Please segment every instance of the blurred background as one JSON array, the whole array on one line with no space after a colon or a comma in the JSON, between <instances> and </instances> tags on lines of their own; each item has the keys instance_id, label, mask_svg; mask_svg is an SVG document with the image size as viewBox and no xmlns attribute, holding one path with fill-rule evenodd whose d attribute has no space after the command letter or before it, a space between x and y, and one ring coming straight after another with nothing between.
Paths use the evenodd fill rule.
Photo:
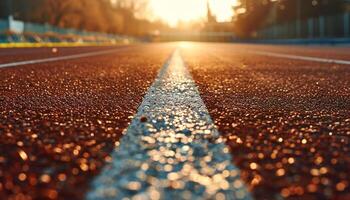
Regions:
<instances>
[{"instance_id":1,"label":"blurred background","mask_svg":"<svg viewBox=\"0 0 350 200\"><path fill-rule=\"evenodd\" d=\"M33 43L42 42L121 42L144 41L173 41L182 40L223 42L244 41L264 41L268 40L283 41L319 40L348 41L350 34L350 0L0 0L0 43L27 42Z\"/></svg>"}]
</instances>

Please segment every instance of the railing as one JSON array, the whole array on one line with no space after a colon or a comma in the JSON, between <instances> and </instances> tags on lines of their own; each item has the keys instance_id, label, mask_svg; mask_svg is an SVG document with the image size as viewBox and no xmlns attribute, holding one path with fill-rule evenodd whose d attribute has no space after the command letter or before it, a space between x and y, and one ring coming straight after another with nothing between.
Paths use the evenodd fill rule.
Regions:
<instances>
[{"instance_id":1,"label":"railing","mask_svg":"<svg viewBox=\"0 0 350 200\"><path fill-rule=\"evenodd\" d=\"M340 15L330 16L321 16L316 18L312 18L304 20L291 22L277 25L261 30L257 32L257 38L262 39L311 39L334 38L350 38L350 13L345 13Z\"/></svg>"},{"instance_id":2,"label":"railing","mask_svg":"<svg viewBox=\"0 0 350 200\"><path fill-rule=\"evenodd\" d=\"M17 34L36 34L41 35L51 33L63 36L66 35L72 35L84 37L87 36L98 38L109 39L119 41L127 41L129 42L135 39L131 37L114 34L110 34L97 32L85 31L75 29L67 28L61 28L57 27L47 24L41 24L26 22L15 20L11 17L10 16L8 20L0 19L0 34L2 33L11 32Z\"/></svg>"}]
</instances>

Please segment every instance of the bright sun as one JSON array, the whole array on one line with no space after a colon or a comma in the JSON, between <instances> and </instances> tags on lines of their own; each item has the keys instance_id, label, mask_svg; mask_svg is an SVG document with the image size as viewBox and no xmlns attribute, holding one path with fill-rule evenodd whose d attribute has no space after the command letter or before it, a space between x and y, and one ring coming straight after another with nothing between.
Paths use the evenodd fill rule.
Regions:
<instances>
[{"instance_id":1,"label":"bright sun","mask_svg":"<svg viewBox=\"0 0 350 200\"><path fill-rule=\"evenodd\" d=\"M156 18L159 18L168 23L169 25L174 26L180 21L186 21L199 20L205 18L207 14L207 0L150 0L151 9L154 14ZM212 13L216 16L218 21L222 22L231 20L233 13L232 7L236 2L236 0L209 0L210 7L212 11Z\"/></svg>"}]
</instances>

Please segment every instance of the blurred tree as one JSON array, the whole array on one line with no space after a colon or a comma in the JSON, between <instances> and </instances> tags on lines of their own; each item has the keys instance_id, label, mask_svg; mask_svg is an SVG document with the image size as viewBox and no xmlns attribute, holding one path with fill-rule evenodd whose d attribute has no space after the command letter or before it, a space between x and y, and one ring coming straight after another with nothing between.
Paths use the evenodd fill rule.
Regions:
<instances>
[{"instance_id":1,"label":"blurred tree","mask_svg":"<svg viewBox=\"0 0 350 200\"><path fill-rule=\"evenodd\" d=\"M148 34L157 29L156 24L164 28L164 24L159 24L159 22L150 22L144 19L148 11L148 0L7 0L9 1L13 1L13 11L15 18L23 21L41 23L47 23L55 26L67 28L74 28L92 31L125 34L138 36ZM6 0L0 0L0 9L1 13L5 13ZM6 17L7 14L0 14L0 17Z\"/></svg>"},{"instance_id":2,"label":"blurred tree","mask_svg":"<svg viewBox=\"0 0 350 200\"><path fill-rule=\"evenodd\" d=\"M239 5L234 8L236 15L235 15L233 20L236 34L239 36L244 37L249 37L253 36L255 31L261 28L265 25L266 19L268 18L270 9L272 4L272 2L268 0L239 0Z\"/></svg>"},{"instance_id":3,"label":"blurred tree","mask_svg":"<svg viewBox=\"0 0 350 200\"><path fill-rule=\"evenodd\" d=\"M238 35L242 37L249 37L254 36L255 31L268 26L275 24L298 20L298 18L302 19L306 19L312 17L316 17L322 15L331 15L343 12L345 1L343 0L239 0L239 5L234 8L236 14L233 19L235 26L235 30Z\"/></svg>"},{"instance_id":4,"label":"blurred tree","mask_svg":"<svg viewBox=\"0 0 350 200\"><path fill-rule=\"evenodd\" d=\"M8 16L12 14L12 1L10 0L1 0L0 3L0 18L4 19L8 17Z\"/></svg>"},{"instance_id":5,"label":"blurred tree","mask_svg":"<svg viewBox=\"0 0 350 200\"><path fill-rule=\"evenodd\" d=\"M325 16L326 15L331 15L339 13L344 10L344 0L280 0L276 2L278 4L277 9L278 7L277 14L278 22L294 21L298 18L297 14L299 11L301 19L306 19L312 17L317 17L321 15ZM300 2L298 6L298 1Z\"/></svg>"}]
</instances>

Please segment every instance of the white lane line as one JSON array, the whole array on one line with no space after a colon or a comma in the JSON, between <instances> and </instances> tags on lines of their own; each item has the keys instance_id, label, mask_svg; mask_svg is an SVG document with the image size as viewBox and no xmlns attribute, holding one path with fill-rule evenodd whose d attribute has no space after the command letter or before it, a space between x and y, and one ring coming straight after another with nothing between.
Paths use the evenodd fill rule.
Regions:
<instances>
[{"instance_id":1,"label":"white lane line","mask_svg":"<svg viewBox=\"0 0 350 200\"><path fill-rule=\"evenodd\" d=\"M87 57L94 56L102 55L107 54L114 53L121 50L121 49L125 49L125 47L123 48L119 47L121 48L117 48L106 50L101 51L84 53L71 55L63 56L48 58L31 60L23 61L8 63L0 64L0 68L5 68L19 66L25 65L42 63L49 62L60 61L74 59Z\"/></svg>"},{"instance_id":2,"label":"white lane line","mask_svg":"<svg viewBox=\"0 0 350 200\"><path fill-rule=\"evenodd\" d=\"M269 52L261 51L247 51L250 53L255 54L268 56L273 57L285 58L297 60L311 61L316 62L328 63L335 64L350 65L350 61L349 60L331 59L321 58L317 57L305 56L294 55L278 53Z\"/></svg>"},{"instance_id":3,"label":"white lane line","mask_svg":"<svg viewBox=\"0 0 350 200\"><path fill-rule=\"evenodd\" d=\"M196 86L183 61L178 51L176 51L162 69L154 83L150 88L138 110L136 115L121 140L119 145L112 154L112 161L103 169L101 173L93 182L91 188L86 197L88 200L121 199L241 199L248 200L252 198L240 177L239 169L232 164L232 158L230 153L214 124L200 96Z\"/></svg>"}]
</instances>

